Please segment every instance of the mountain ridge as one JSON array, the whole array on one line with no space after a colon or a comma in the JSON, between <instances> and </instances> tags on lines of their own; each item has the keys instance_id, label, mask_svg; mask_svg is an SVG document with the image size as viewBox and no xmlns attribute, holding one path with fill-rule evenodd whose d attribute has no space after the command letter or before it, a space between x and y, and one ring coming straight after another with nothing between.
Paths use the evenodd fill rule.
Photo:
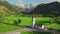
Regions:
<instances>
[{"instance_id":1,"label":"mountain ridge","mask_svg":"<svg viewBox=\"0 0 60 34\"><path fill-rule=\"evenodd\" d=\"M0 10L0 12L3 12L3 13L5 12L5 13L9 13L9 14L17 14L20 13L20 9L17 6L15 6L7 2L7 1L4 1L4 2L0 1L0 7L3 7L3 8L0 8L0 9L2 9L2 11ZM5 11L3 12L3 11Z\"/></svg>"},{"instance_id":2,"label":"mountain ridge","mask_svg":"<svg viewBox=\"0 0 60 34\"><path fill-rule=\"evenodd\" d=\"M48 15L46 14L52 15L50 14L55 15L60 15L60 2L55 1L55 2L44 4L39 4L34 10L29 13L32 14L45 14Z\"/></svg>"}]
</instances>

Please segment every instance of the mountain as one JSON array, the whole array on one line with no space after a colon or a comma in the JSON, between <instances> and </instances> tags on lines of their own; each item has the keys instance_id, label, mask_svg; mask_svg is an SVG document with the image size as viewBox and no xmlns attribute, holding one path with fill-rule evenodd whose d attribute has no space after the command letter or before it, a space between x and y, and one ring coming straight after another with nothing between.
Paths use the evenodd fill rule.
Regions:
<instances>
[{"instance_id":1,"label":"mountain","mask_svg":"<svg viewBox=\"0 0 60 34\"><path fill-rule=\"evenodd\" d=\"M36 7L32 5L34 4L26 4L24 5L25 9L24 12L28 13L29 12L35 8Z\"/></svg>"},{"instance_id":2,"label":"mountain","mask_svg":"<svg viewBox=\"0 0 60 34\"><path fill-rule=\"evenodd\" d=\"M24 13L28 13L32 11L38 4L19 4L22 6L17 6L21 8L19 9L22 9Z\"/></svg>"},{"instance_id":3,"label":"mountain","mask_svg":"<svg viewBox=\"0 0 60 34\"><path fill-rule=\"evenodd\" d=\"M16 14L20 13L20 9L16 6L11 4L6 1L0 1L0 15L5 15L12 14Z\"/></svg>"},{"instance_id":4,"label":"mountain","mask_svg":"<svg viewBox=\"0 0 60 34\"><path fill-rule=\"evenodd\" d=\"M39 4L34 10L29 13L31 14L38 14L42 15L40 14L47 15L56 15L60 16L60 2L54 1L56 2L53 2L45 4Z\"/></svg>"}]
</instances>

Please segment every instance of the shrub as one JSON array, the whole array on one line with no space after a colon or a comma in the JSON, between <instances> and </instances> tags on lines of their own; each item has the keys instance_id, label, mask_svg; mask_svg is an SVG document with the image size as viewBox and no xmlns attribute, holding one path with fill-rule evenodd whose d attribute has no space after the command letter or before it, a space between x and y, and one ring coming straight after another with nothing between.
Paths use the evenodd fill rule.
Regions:
<instances>
[{"instance_id":1,"label":"shrub","mask_svg":"<svg viewBox=\"0 0 60 34\"><path fill-rule=\"evenodd\" d=\"M19 25L20 22L21 24L21 20L19 18L18 20L14 20L14 25Z\"/></svg>"}]
</instances>

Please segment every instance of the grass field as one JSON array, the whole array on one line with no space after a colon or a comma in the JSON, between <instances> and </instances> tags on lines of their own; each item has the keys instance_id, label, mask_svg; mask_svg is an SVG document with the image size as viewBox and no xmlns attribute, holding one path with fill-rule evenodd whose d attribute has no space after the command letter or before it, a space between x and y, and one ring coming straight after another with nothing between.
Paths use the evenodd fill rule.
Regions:
<instances>
[{"instance_id":1,"label":"grass field","mask_svg":"<svg viewBox=\"0 0 60 34\"><path fill-rule=\"evenodd\" d=\"M4 22L8 23L10 24L7 24L0 23L0 32L3 32L15 30L22 29L22 26L20 26L8 25L11 24L13 24L13 20L18 20L19 18L22 22L19 24L22 25L31 26L32 22L32 18L30 17L24 17L12 16L6 16ZM39 22L35 22L37 23L41 23L45 24L48 23L43 21L51 21L51 18L45 17L36 17L36 21L41 21ZM60 31L60 26L59 28L60 25L56 24L52 25L45 25L49 28L59 29Z\"/></svg>"},{"instance_id":2,"label":"grass field","mask_svg":"<svg viewBox=\"0 0 60 34\"><path fill-rule=\"evenodd\" d=\"M31 24L31 18L27 17L18 17L12 16L8 17L9 16L5 17L5 18L4 22L9 24L0 23L0 32L3 32L15 30L22 29L22 26L15 26L10 24L14 24L13 21L14 20L16 20L21 19L22 23L21 21L20 25L25 25L30 26Z\"/></svg>"},{"instance_id":3,"label":"grass field","mask_svg":"<svg viewBox=\"0 0 60 34\"><path fill-rule=\"evenodd\" d=\"M20 19L21 21L21 25L24 25L31 26L32 22L32 18L30 17L16 17L13 16L9 17L4 17L6 18L5 22L13 24L13 20L17 20ZM46 16L46 18L42 17L36 17L36 19L34 20L38 21L51 21L51 18L47 18ZM45 23L46 23L47 22L45 22Z\"/></svg>"},{"instance_id":4,"label":"grass field","mask_svg":"<svg viewBox=\"0 0 60 34\"><path fill-rule=\"evenodd\" d=\"M4 17L6 18L5 22L13 24L13 20L17 20L20 19L21 21L21 25L25 25L30 26L32 21L30 17L16 17L18 16L14 17L16 16L13 16L9 17Z\"/></svg>"},{"instance_id":5,"label":"grass field","mask_svg":"<svg viewBox=\"0 0 60 34\"><path fill-rule=\"evenodd\" d=\"M0 23L0 32L4 32L16 30L23 28L21 26L19 27L20 26L15 26L11 25L3 24Z\"/></svg>"},{"instance_id":6,"label":"grass field","mask_svg":"<svg viewBox=\"0 0 60 34\"><path fill-rule=\"evenodd\" d=\"M56 30L60 30L60 24L50 24L52 25L47 25L46 27L55 29Z\"/></svg>"}]
</instances>

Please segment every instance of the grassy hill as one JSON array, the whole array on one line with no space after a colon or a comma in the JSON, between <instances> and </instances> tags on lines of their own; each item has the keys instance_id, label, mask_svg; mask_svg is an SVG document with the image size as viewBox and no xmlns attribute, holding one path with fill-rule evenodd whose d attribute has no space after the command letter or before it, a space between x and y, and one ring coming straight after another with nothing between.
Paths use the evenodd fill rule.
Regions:
<instances>
[{"instance_id":1,"label":"grassy hill","mask_svg":"<svg viewBox=\"0 0 60 34\"><path fill-rule=\"evenodd\" d=\"M16 15L20 14L21 11L20 10L17 6L11 4L6 1L0 1L0 22L2 20L3 21L6 16Z\"/></svg>"},{"instance_id":2,"label":"grassy hill","mask_svg":"<svg viewBox=\"0 0 60 34\"><path fill-rule=\"evenodd\" d=\"M20 9L17 7L13 5L12 5L6 1L2 1L4 2L0 1L0 15L1 13L4 14L16 14L20 13Z\"/></svg>"}]
</instances>

